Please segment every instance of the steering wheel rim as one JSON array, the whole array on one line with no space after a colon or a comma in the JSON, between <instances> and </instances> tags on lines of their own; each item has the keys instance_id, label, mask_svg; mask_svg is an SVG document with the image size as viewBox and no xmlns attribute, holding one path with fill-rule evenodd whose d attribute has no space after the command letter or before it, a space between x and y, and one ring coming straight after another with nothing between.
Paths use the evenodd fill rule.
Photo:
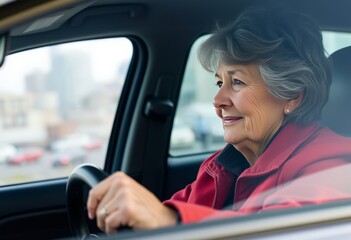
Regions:
<instances>
[{"instance_id":1,"label":"steering wheel rim","mask_svg":"<svg viewBox=\"0 0 351 240\"><path fill-rule=\"evenodd\" d=\"M88 186L88 187L92 188L98 184L102 180L106 178L108 174L104 172L94 165L90 164L83 164L76 167L72 172L68 178L66 189L66 200L68 216L69 222L72 230L76 237L83 239L87 239L92 237L88 227L86 215L84 207L84 187Z\"/></svg>"}]
</instances>

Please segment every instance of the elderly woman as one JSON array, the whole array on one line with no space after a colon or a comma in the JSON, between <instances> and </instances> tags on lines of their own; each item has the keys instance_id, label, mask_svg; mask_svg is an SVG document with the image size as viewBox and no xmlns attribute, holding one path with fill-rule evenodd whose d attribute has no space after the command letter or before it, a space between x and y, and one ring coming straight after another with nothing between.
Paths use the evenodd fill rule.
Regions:
<instances>
[{"instance_id":1,"label":"elderly woman","mask_svg":"<svg viewBox=\"0 0 351 240\"><path fill-rule=\"evenodd\" d=\"M90 191L88 202L89 218L97 218L98 227L107 232L114 232L120 226L126 225L136 229L146 229L173 225L179 222L186 223L198 221L215 215L222 216L235 216L268 210L320 203L338 199L350 198L351 194L347 191L348 183L339 173L339 178L315 177L314 173L351 163L351 140L341 136L318 124L321 111L328 98L330 82L330 67L324 52L321 34L317 25L304 16L258 9L253 9L244 13L231 25L218 30L202 44L199 53L199 58L204 68L215 73L215 82L219 89L213 101L216 113L222 121L224 130L224 138L228 145L205 161L201 166L195 181L173 195L171 199L162 203L151 193L128 176L120 172L115 173Z\"/></svg>"}]
</instances>

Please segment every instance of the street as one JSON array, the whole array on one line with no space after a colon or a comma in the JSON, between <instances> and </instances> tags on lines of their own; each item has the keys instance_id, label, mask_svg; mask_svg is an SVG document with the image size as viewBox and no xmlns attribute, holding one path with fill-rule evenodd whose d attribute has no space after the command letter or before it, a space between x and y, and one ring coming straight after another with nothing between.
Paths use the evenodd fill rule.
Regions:
<instances>
[{"instance_id":1,"label":"street","mask_svg":"<svg viewBox=\"0 0 351 240\"><path fill-rule=\"evenodd\" d=\"M35 162L16 165L0 164L0 170L1 174L0 181L0 186L12 184L35 181L49 179L64 177L68 176L73 169L76 165L59 166L55 167L52 164L52 153L48 152L45 152L44 156ZM84 162L94 164L99 167L102 167L104 161L106 149L105 148L101 148L93 151L87 152L86 158Z\"/></svg>"},{"instance_id":2,"label":"street","mask_svg":"<svg viewBox=\"0 0 351 240\"><path fill-rule=\"evenodd\" d=\"M46 151L42 157L37 161L29 163L25 163L18 165L0 164L0 186L9 185L13 184L51 179L63 177L67 177L76 166L82 163L90 163L102 168L104 164L106 153L106 147L102 147L91 151L87 151L87 153L84 162L80 162L75 164L70 164L66 166L53 166L53 153ZM204 146L199 142L197 142L188 148L170 149L170 155L174 156L174 157L203 152L207 150L203 148ZM210 147L214 151L219 149L224 146L224 142L218 142L216 143L212 143Z\"/></svg>"}]
</instances>

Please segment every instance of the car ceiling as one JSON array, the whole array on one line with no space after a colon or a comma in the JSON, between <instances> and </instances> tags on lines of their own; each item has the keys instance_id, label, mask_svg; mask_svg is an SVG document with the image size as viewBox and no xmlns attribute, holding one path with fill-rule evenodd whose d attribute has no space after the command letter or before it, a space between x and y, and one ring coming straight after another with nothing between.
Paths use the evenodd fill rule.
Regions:
<instances>
[{"instance_id":1,"label":"car ceiling","mask_svg":"<svg viewBox=\"0 0 351 240\"><path fill-rule=\"evenodd\" d=\"M15 52L23 49L41 45L41 43L51 43L74 40L74 39L85 35L87 38L112 35L123 35L138 36L147 42L149 38L157 41L157 37L179 34L189 43L189 38L194 39L204 33L211 31L214 27L216 23L226 22L232 20L242 8L256 4L263 3L267 6L272 6L281 5L288 9L295 9L306 13L314 17L324 29L333 30L347 31L351 29L351 22L347 20L349 16L349 10L351 7L351 1L345 0L297 0L293 1L285 0L270 0L266 1L254 0L223 0L219 1L211 0L194 0L190 1L186 0L147 0L129 1L107 0L99 0L95 1L84 1L78 6L69 8L54 14L61 15L60 20L39 32L32 31L30 35L27 31L29 24L20 25L11 30L12 39L11 44L11 51Z\"/></svg>"}]
</instances>

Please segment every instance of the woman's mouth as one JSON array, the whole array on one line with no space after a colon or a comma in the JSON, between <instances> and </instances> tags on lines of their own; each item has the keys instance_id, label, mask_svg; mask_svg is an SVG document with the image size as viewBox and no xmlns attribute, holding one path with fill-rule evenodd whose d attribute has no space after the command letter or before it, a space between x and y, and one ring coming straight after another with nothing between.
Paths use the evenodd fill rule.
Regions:
<instances>
[{"instance_id":1,"label":"woman's mouth","mask_svg":"<svg viewBox=\"0 0 351 240\"><path fill-rule=\"evenodd\" d=\"M223 117L223 125L226 126L231 125L237 123L240 119L241 121L242 117L230 116L226 116L228 117Z\"/></svg>"}]
</instances>

